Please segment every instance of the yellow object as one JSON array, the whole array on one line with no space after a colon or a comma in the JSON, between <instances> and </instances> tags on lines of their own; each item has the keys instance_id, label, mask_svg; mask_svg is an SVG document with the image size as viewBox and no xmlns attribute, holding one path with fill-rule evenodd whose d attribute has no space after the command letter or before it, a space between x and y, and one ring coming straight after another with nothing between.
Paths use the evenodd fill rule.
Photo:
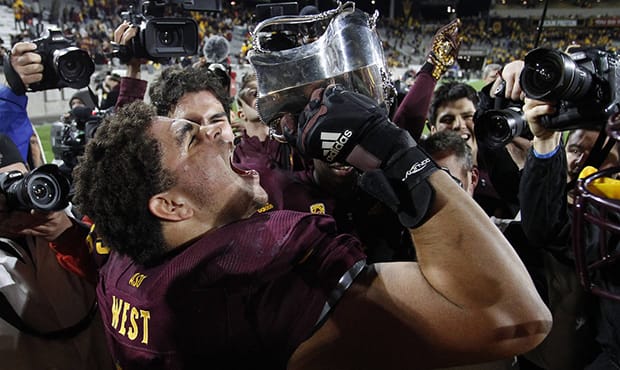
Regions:
<instances>
[{"instance_id":1,"label":"yellow object","mask_svg":"<svg viewBox=\"0 0 620 370\"><path fill-rule=\"evenodd\" d=\"M603 196L607 198L620 200L620 180L615 179L608 177L601 177L589 183L588 190L592 193L599 196ZM595 167L589 166L585 166L579 175L579 178L585 178L598 171Z\"/></svg>"}]
</instances>

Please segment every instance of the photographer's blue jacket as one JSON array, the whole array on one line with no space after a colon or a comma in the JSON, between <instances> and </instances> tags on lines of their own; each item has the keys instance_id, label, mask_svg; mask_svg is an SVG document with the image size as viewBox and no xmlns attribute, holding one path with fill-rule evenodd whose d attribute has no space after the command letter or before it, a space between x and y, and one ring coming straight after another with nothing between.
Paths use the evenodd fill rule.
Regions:
<instances>
[{"instance_id":1,"label":"photographer's blue jacket","mask_svg":"<svg viewBox=\"0 0 620 370\"><path fill-rule=\"evenodd\" d=\"M34 132L32 124L28 117L26 106L27 106L28 99L26 95L15 95L11 89L4 85L0 85L0 132L10 137L17 146L25 163L27 163L29 150L30 139Z\"/></svg>"}]
</instances>

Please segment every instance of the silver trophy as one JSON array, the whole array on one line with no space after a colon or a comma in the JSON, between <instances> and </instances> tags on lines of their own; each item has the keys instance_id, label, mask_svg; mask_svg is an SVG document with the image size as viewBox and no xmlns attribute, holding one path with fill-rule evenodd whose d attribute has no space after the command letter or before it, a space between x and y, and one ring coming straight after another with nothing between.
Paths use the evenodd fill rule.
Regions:
<instances>
[{"instance_id":1,"label":"silver trophy","mask_svg":"<svg viewBox=\"0 0 620 370\"><path fill-rule=\"evenodd\" d=\"M346 2L334 9L319 14L303 16L279 16L267 19L259 23L253 32L253 48L247 56L256 73L258 83L257 110L262 121L271 126L285 113L299 114L309 101L312 90L334 83L342 84L347 88L373 98L380 102L390 103L394 95L394 89L387 69L381 41L375 27L378 11L371 16L355 7L354 2ZM319 25L315 29L325 30L313 39L303 41L301 45L282 50L268 50L261 42L261 36L267 28L283 29L292 25L305 25Z\"/></svg>"}]
</instances>

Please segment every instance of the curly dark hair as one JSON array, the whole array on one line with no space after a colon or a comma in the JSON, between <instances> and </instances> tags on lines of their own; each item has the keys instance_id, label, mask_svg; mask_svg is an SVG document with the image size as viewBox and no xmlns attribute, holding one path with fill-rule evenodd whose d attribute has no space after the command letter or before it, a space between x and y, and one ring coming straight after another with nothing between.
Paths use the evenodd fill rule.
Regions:
<instances>
[{"instance_id":1,"label":"curly dark hair","mask_svg":"<svg viewBox=\"0 0 620 370\"><path fill-rule=\"evenodd\" d=\"M479 100L478 94L474 88L466 83L456 82L450 82L441 85L434 92L429 111L429 125L434 127L437 117L437 110L444 105L462 98L467 98L473 102L477 108Z\"/></svg>"},{"instance_id":2,"label":"curly dark hair","mask_svg":"<svg viewBox=\"0 0 620 370\"><path fill-rule=\"evenodd\" d=\"M212 92L224 108L229 116L231 99L226 88L222 85L221 80L214 72L207 68L199 67L183 67L174 65L164 69L159 76L151 85L149 89L149 95L151 102L157 109L157 114L163 116L168 116L174 109L180 98L187 93L206 91Z\"/></svg>"},{"instance_id":3,"label":"curly dark hair","mask_svg":"<svg viewBox=\"0 0 620 370\"><path fill-rule=\"evenodd\" d=\"M76 193L74 198L79 210L95 222L98 233L109 247L132 258L135 262L146 265L154 263L167 251L160 222L148 209L149 198L172 187L175 182L173 176L162 167L160 146L157 140L149 134L149 128L156 116L154 108L139 100L123 107L115 114L106 118L97 131L94 138L86 145L85 152L74 171L74 177Z\"/></svg>"}]
</instances>

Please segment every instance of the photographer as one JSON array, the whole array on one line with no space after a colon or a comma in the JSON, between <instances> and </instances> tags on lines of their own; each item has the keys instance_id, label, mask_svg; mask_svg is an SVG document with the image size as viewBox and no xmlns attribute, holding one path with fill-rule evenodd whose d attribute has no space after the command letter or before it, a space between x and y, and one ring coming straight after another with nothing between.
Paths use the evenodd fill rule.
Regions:
<instances>
[{"instance_id":1,"label":"photographer","mask_svg":"<svg viewBox=\"0 0 620 370\"><path fill-rule=\"evenodd\" d=\"M135 100L139 100L143 99L147 88L147 81L141 79L141 66L148 61L142 58L131 57L126 63L127 68L125 76L121 78L119 85L119 93L116 101L115 108L116 109ZM132 26L129 22L125 21L115 29L113 37L115 45L126 46L130 44L132 38L136 37L139 30L136 26Z\"/></svg>"},{"instance_id":2,"label":"photographer","mask_svg":"<svg viewBox=\"0 0 620 370\"><path fill-rule=\"evenodd\" d=\"M97 97L88 89L83 89L73 94L69 101L69 106L70 110L61 116L60 121L53 123L50 133L51 138L52 150L54 154L55 163L59 163L60 170L70 179L72 175L71 173L77 162L77 158L82 154L85 143L91 138L99 123L102 113L96 109L96 105L93 101Z\"/></svg>"},{"instance_id":3,"label":"photographer","mask_svg":"<svg viewBox=\"0 0 620 370\"><path fill-rule=\"evenodd\" d=\"M71 369L112 369L113 365L106 347L101 319L96 310L95 291L90 283L61 266L62 256L56 256L47 244L71 237L71 230L75 222L65 211L46 212L14 209L8 200L3 188L0 192L0 287L0 330L4 339L0 344L3 368L19 370L38 370L46 368ZM15 145L8 137L0 134L0 176L11 170L26 174L27 170Z\"/></svg>"},{"instance_id":4,"label":"photographer","mask_svg":"<svg viewBox=\"0 0 620 370\"><path fill-rule=\"evenodd\" d=\"M27 97L16 95L8 86L0 86L0 115L3 119L3 123L0 127L0 133L4 134L10 137L16 144L24 161L32 167L36 167L45 163L44 152L40 139L33 125L27 115L26 107L27 101Z\"/></svg>"},{"instance_id":5,"label":"photographer","mask_svg":"<svg viewBox=\"0 0 620 370\"><path fill-rule=\"evenodd\" d=\"M28 117L26 108L28 100L26 96L22 94L16 94L13 89L7 86L0 86L0 114L3 118L4 123L0 128L0 132L10 137L17 146L23 160L31 167L37 167L45 162L44 153L38 136L33 126ZM42 70L41 59L39 55L35 53L31 53L37 46L31 43L18 43L13 46L10 60L6 55L6 63L13 63L14 67L23 75L24 83L36 82L42 78Z\"/></svg>"},{"instance_id":6,"label":"photographer","mask_svg":"<svg viewBox=\"0 0 620 370\"><path fill-rule=\"evenodd\" d=\"M551 368L562 369L568 368L605 369L618 365L619 345L615 332L620 318L616 302L601 302L609 311L598 312L596 299L588 295L579 284L574 267L574 257L571 243L572 221L572 209L570 201L570 185L586 160L584 155L589 153L599 132L592 130L575 129L568 133L566 144L562 143L562 132L545 129L540 123L540 117L556 113L556 104L525 98L524 111L534 137L532 149L529 153L520 183L520 192L523 227L533 246L547 251L545 261L548 272L555 282L549 304L557 325L540 348L553 354L560 345L569 356L562 357L566 362L555 363L552 356L542 354L542 360L547 362ZM618 152L614 149L602 164L602 168L618 164ZM594 343L595 337L602 350L597 356L598 350ZM576 321L582 325L575 326Z\"/></svg>"},{"instance_id":7,"label":"photographer","mask_svg":"<svg viewBox=\"0 0 620 370\"><path fill-rule=\"evenodd\" d=\"M572 233L574 228L572 198L576 177L587 162L599 169L618 165L618 152L615 143L607 154L596 142L605 144L610 140L603 131L607 119L594 108L582 110L579 118L565 110L575 99L567 91L579 91L573 84L581 85L582 80L576 79L569 84L572 88L558 95L559 88L554 87L543 91L550 96L554 92L558 97L544 101L527 97L523 108L525 117L534 136L532 148L529 152L520 183L520 192L523 228L532 245L546 252L545 263L550 276L550 289L549 305L554 315L554 329L540 347L540 359L554 369L607 369L620 367L620 345L617 328L620 324L620 310L617 302L604 298L597 298L585 292L578 279L575 269L575 258ZM525 77L526 68L521 74L521 86L527 94L531 89L533 69L527 69L530 78ZM597 73L597 84L613 84L599 71L588 68L581 76ZM599 239L593 231L591 224L586 241L588 248L595 249ZM589 93L577 101L588 104L594 99L606 96ZM557 357L549 354L557 353L560 347L567 356ZM611 280L600 283L615 286L613 274ZM617 95L616 86L610 86L611 93ZM564 144L562 131L569 131ZM552 126L559 121L565 127ZM555 67L568 69L563 63ZM547 84L534 85L539 89ZM569 56L565 63L573 61ZM593 343L595 338L599 348Z\"/></svg>"},{"instance_id":8,"label":"photographer","mask_svg":"<svg viewBox=\"0 0 620 370\"><path fill-rule=\"evenodd\" d=\"M21 42L14 45L10 55L5 55L4 72L9 88L3 90L4 99L0 101L0 110L11 113L15 118L8 127L7 133L18 145L23 154L26 148L25 158L32 167L36 167L46 162L37 136L32 137L31 133L35 133L27 116L26 106L27 102L26 92L42 91L56 88L71 87L77 89L87 86L94 68L94 64L86 52L76 47L74 41L66 37L58 30L48 30L46 36L36 39L31 42ZM25 140L29 140L29 148L24 147Z\"/></svg>"}]
</instances>

